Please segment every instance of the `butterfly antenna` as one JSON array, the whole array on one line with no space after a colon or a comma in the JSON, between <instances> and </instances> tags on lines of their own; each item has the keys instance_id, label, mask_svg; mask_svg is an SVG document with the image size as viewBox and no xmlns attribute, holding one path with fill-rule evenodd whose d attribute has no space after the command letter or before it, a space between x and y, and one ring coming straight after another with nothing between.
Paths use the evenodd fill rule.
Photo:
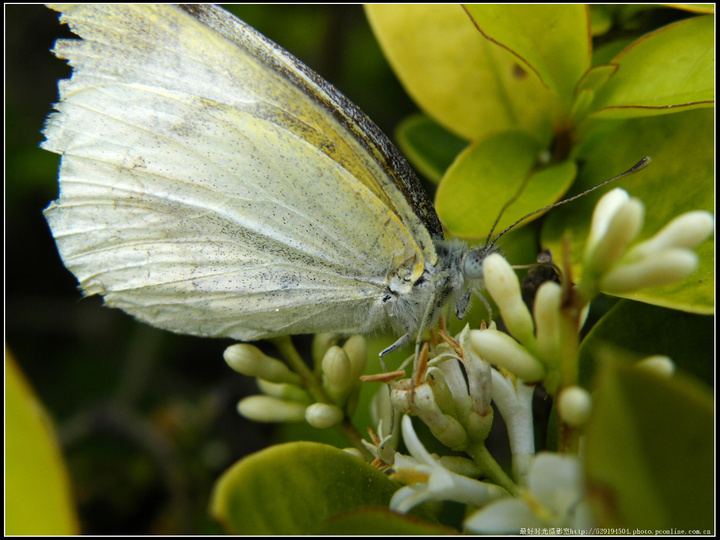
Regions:
<instances>
[{"instance_id":1,"label":"butterfly antenna","mask_svg":"<svg viewBox=\"0 0 720 540\"><path fill-rule=\"evenodd\" d=\"M488 234L484 249L486 250L491 249L495 242L494 240L491 244L491 240L493 233L504 213L520 196L526 187L533 173L531 170L527 175L512 197L504 204L497 216ZM503 232L498 237L505 233Z\"/></svg>"},{"instance_id":2,"label":"butterfly antenna","mask_svg":"<svg viewBox=\"0 0 720 540\"><path fill-rule=\"evenodd\" d=\"M485 250L491 249L502 236L527 219L537 214L573 201L586 195L612 182L635 173L645 168L651 161L651 157L644 157L629 169L622 173L591 188L579 194L564 200L552 204L534 211L526 215L515 222L503 231L497 235L489 245L486 243ZM499 219L499 216L492 228L494 229ZM506 204L501 212L504 211L508 204ZM516 198L520 194L516 194L512 201Z\"/></svg>"}]
</instances>

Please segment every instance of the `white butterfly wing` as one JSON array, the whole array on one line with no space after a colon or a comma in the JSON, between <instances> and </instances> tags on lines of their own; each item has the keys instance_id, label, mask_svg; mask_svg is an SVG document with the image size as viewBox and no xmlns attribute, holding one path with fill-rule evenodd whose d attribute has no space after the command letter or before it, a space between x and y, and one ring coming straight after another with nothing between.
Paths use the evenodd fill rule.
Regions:
<instances>
[{"instance_id":1,"label":"white butterfly wing","mask_svg":"<svg viewBox=\"0 0 720 540\"><path fill-rule=\"evenodd\" d=\"M175 6L147 5L80 5L64 7L63 18L83 40L60 40L55 54L71 61L74 76L60 84L60 103L46 125L44 148L62 154L59 198L45 212L65 265L76 275L87 294L103 294L106 302L156 326L179 332L249 340L276 335L323 331L368 332L386 321L381 299L393 273L412 281L436 258L431 236L438 234L433 211L421 194L412 193L414 182L396 178L383 137L364 141L361 134L377 135L360 112L359 123L332 110L340 105L331 87L321 87L294 64L295 60L225 12L211 8L195 8L201 16L217 18L216 27L230 35L232 41ZM274 63L289 66L285 74Z\"/></svg>"}]
</instances>

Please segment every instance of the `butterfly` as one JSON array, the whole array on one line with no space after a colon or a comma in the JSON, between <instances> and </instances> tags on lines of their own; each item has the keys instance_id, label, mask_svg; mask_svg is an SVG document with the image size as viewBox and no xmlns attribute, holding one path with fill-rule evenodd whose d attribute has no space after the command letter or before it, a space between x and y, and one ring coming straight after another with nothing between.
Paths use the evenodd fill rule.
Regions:
<instances>
[{"instance_id":1,"label":"butterfly","mask_svg":"<svg viewBox=\"0 0 720 540\"><path fill-rule=\"evenodd\" d=\"M494 247L468 248L463 242L446 239L436 211L407 162L374 123L336 89L286 51L226 11L211 5L84 4L63 6L61 18L81 39L59 39L53 52L73 67L72 77L59 83L60 101L46 123L42 148L60 154L59 196L44 212L62 259L87 295L102 294L106 305L120 309L150 325L179 333L252 341L275 336L323 332L367 334L388 327L401 337L382 354L403 347L433 324L448 305L462 319L473 293L482 288L482 261Z\"/></svg>"}]
</instances>

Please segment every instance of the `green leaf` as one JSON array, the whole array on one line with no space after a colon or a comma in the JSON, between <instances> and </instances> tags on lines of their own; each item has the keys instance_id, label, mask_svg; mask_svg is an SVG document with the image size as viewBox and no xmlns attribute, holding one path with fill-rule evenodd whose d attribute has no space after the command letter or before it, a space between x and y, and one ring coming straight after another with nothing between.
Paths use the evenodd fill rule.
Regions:
<instances>
[{"instance_id":1,"label":"green leaf","mask_svg":"<svg viewBox=\"0 0 720 540\"><path fill-rule=\"evenodd\" d=\"M426 115L416 114L405 119L398 127L396 131L396 138L400 149L418 171L433 182L438 183L447 169L458 155L468 144L466 140L458 137L438 124Z\"/></svg>"},{"instance_id":2,"label":"green leaf","mask_svg":"<svg viewBox=\"0 0 720 540\"><path fill-rule=\"evenodd\" d=\"M522 68L517 57L504 48L483 38L461 6L446 4L372 4L365 7L369 21L385 55L408 93L421 109L443 126L464 139L475 140L497 131L516 128L522 129L549 140L551 136L553 112L556 108L556 99L534 74Z\"/></svg>"},{"instance_id":3,"label":"green leaf","mask_svg":"<svg viewBox=\"0 0 720 540\"><path fill-rule=\"evenodd\" d=\"M372 508L354 511L342 514L327 521L317 534L330 535L359 535L367 536L376 535L380 536L395 535L433 535L460 534L457 530L430 524L411 516L398 514L383 508Z\"/></svg>"},{"instance_id":4,"label":"green leaf","mask_svg":"<svg viewBox=\"0 0 720 540\"><path fill-rule=\"evenodd\" d=\"M605 362L601 369L597 391L594 397L594 414L587 430L585 449L586 481L589 499L599 526L636 528L655 531L676 528L688 533L695 531L706 534L713 532L714 496L714 481L713 398L707 388L688 378L677 375L669 379L615 362Z\"/></svg>"},{"instance_id":5,"label":"green leaf","mask_svg":"<svg viewBox=\"0 0 720 540\"><path fill-rule=\"evenodd\" d=\"M624 350L640 359L652 355L665 355L670 357L679 369L711 385L714 375L714 321L712 316L690 314L629 300L621 300L604 315L583 340L580 351L580 383L587 387L594 376L594 353L609 345Z\"/></svg>"},{"instance_id":6,"label":"green leaf","mask_svg":"<svg viewBox=\"0 0 720 540\"><path fill-rule=\"evenodd\" d=\"M495 232L500 232L519 218L559 199L573 180L576 166L571 162L562 162L534 173L541 146L533 137L522 131L508 131L498 133L471 145L461 153L447 172L437 191L435 205L438 214L445 227L455 236L480 238L488 235L493 224L504 205L511 201L523 184L527 182L520 196L503 215Z\"/></svg>"},{"instance_id":7,"label":"green leaf","mask_svg":"<svg viewBox=\"0 0 720 540\"><path fill-rule=\"evenodd\" d=\"M566 232L570 233L571 247L570 258L575 279L582 274L581 261L593 208L601 194L615 187L621 187L645 204L645 223L637 241L651 237L673 218L685 212L698 209L712 211L714 207L714 116L712 110L700 109L679 114L640 118L628 120L598 121L587 131L576 151L576 158L583 164L573 189L579 192L595 186L627 169L644 156L651 156L653 160L649 167L612 185L555 210L546 220L543 232L543 246L552 249L558 262L563 251L563 237ZM701 259L699 269L684 281L663 287L641 290L623 297L657 305L697 313L711 314L714 309L714 272L713 239L710 238L695 249Z\"/></svg>"},{"instance_id":8,"label":"green leaf","mask_svg":"<svg viewBox=\"0 0 720 540\"><path fill-rule=\"evenodd\" d=\"M38 536L79 534L79 526L71 494L67 469L52 428L52 424L28 383L10 355L6 351L5 370L5 498L6 534Z\"/></svg>"},{"instance_id":9,"label":"green leaf","mask_svg":"<svg viewBox=\"0 0 720 540\"><path fill-rule=\"evenodd\" d=\"M625 118L672 113L693 108L710 107L714 104L714 16L698 16L672 24L650 33L637 40L616 57L610 64L616 67L616 72L597 93L593 107L597 117L610 118Z\"/></svg>"},{"instance_id":10,"label":"green leaf","mask_svg":"<svg viewBox=\"0 0 720 540\"><path fill-rule=\"evenodd\" d=\"M558 96L561 109L568 110L576 83L590 66L591 50L590 30L588 8L580 4L551 5L531 4L473 4L466 7L481 32L486 38L513 53L526 69L536 74L543 84Z\"/></svg>"},{"instance_id":11,"label":"green leaf","mask_svg":"<svg viewBox=\"0 0 720 540\"><path fill-rule=\"evenodd\" d=\"M224 473L216 485L211 504L211 514L222 523L228 532L235 534L313 534L319 531L324 521L341 513L368 507L387 507L393 494L400 487L379 471L357 458L332 446L308 442L296 442L274 446L247 457L237 463Z\"/></svg>"}]
</instances>

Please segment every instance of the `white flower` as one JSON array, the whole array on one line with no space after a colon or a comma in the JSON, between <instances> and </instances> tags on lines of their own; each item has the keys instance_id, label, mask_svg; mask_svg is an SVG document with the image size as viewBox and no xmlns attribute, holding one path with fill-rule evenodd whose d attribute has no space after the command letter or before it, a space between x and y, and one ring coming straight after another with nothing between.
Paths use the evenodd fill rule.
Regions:
<instances>
[{"instance_id":1,"label":"white flower","mask_svg":"<svg viewBox=\"0 0 720 540\"><path fill-rule=\"evenodd\" d=\"M562 389L557 399L557 408L560 419L570 426L575 427L580 427L585 425L589 420L592 410L592 399L589 392L580 386L572 385Z\"/></svg>"},{"instance_id":2,"label":"white flower","mask_svg":"<svg viewBox=\"0 0 720 540\"><path fill-rule=\"evenodd\" d=\"M703 211L688 212L677 217L651 238L629 248L630 243L634 240L642 225L644 211L642 203L636 199L631 199L625 191L616 188L603 196L596 206L586 247L584 261L583 281L580 286L586 292L585 296L590 297L600 290L612 294L624 294L641 289L666 285L684 279L697 269L699 259L692 249L701 243L713 232L714 218L709 212Z\"/></svg>"},{"instance_id":3,"label":"white flower","mask_svg":"<svg viewBox=\"0 0 720 540\"><path fill-rule=\"evenodd\" d=\"M272 396L262 395L255 395L244 398L237 405L238 412L243 416L251 420L258 422L266 422L270 423L279 422L297 422L305 419L305 412L308 406L306 403L284 400Z\"/></svg>"},{"instance_id":4,"label":"white flower","mask_svg":"<svg viewBox=\"0 0 720 540\"><path fill-rule=\"evenodd\" d=\"M535 453L532 402L535 386L526 384L521 380L513 380L504 376L498 370L492 369L493 400L506 424L512 457L512 468L513 478L523 486Z\"/></svg>"},{"instance_id":5,"label":"white flower","mask_svg":"<svg viewBox=\"0 0 720 540\"><path fill-rule=\"evenodd\" d=\"M224 359L232 369L244 375L253 376L275 383L281 383L300 384L303 380L298 374L293 372L282 362L266 355L255 346L243 343L230 345L224 352Z\"/></svg>"},{"instance_id":6,"label":"white flower","mask_svg":"<svg viewBox=\"0 0 720 540\"><path fill-rule=\"evenodd\" d=\"M454 501L479 506L508 494L506 490L496 485L484 483L452 472L445 468L427 452L415 433L409 416L404 416L402 422L402 431L405 444L413 458L396 453L394 466L395 478L402 481L413 482L397 491L391 499L390 509L405 514L414 507L427 501Z\"/></svg>"},{"instance_id":7,"label":"white flower","mask_svg":"<svg viewBox=\"0 0 720 540\"><path fill-rule=\"evenodd\" d=\"M334 405L323 403L314 403L305 409L305 418L308 423L315 428L324 429L337 425L344 419L344 413L340 408Z\"/></svg>"},{"instance_id":8,"label":"white flower","mask_svg":"<svg viewBox=\"0 0 720 540\"><path fill-rule=\"evenodd\" d=\"M603 275L623 254L630 243L634 240L642 226L644 214L644 207L638 199L631 198L626 191L617 188L605 194L597 203L593 215L585 252L584 271L593 276Z\"/></svg>"},{"instance_id":9,"label":"white flower","mask_svg":"<svg viewBox=\"0 0 720 540\"><path fill-rule=\"evenodd\" d=\"M520 285L517 275L505 258L498 254L490 254L483 260L483 276L485 287L497 304L499 308L506 326L512 335L527 347L534 347L535 343L534 326L532 315L524 303L520 290Z\"/></svg>"},{"instance_id":10,"label":"white flower","mask_svg":"<svg viewBox=\"0 0 720 540\"><path fill-rule=\"evenodd\" d=\"M504 368L527 382L538 382L542 380L546 373L542 364L526 349L509 335L499 331L490 329L483 330L470 330L469 344L477 354L487 362Z\"/></svg>"},{"instance_id":11,"label":"white flower","mask_svg":"<svg viewBox=\"0 0 720 540\"><path fill-rule=\"evenodd\" d=\"M586 501L583 498L582 474L580 461L577 456L567 456L543 451L535 457L529 472L527 490L521 496L494 501L472 514L464 523L466 530L475 533L505 534L518 533L523 528L533 528L568 527L577 531L590 529L592 523Z\"/></svg>"}]
</instances>

